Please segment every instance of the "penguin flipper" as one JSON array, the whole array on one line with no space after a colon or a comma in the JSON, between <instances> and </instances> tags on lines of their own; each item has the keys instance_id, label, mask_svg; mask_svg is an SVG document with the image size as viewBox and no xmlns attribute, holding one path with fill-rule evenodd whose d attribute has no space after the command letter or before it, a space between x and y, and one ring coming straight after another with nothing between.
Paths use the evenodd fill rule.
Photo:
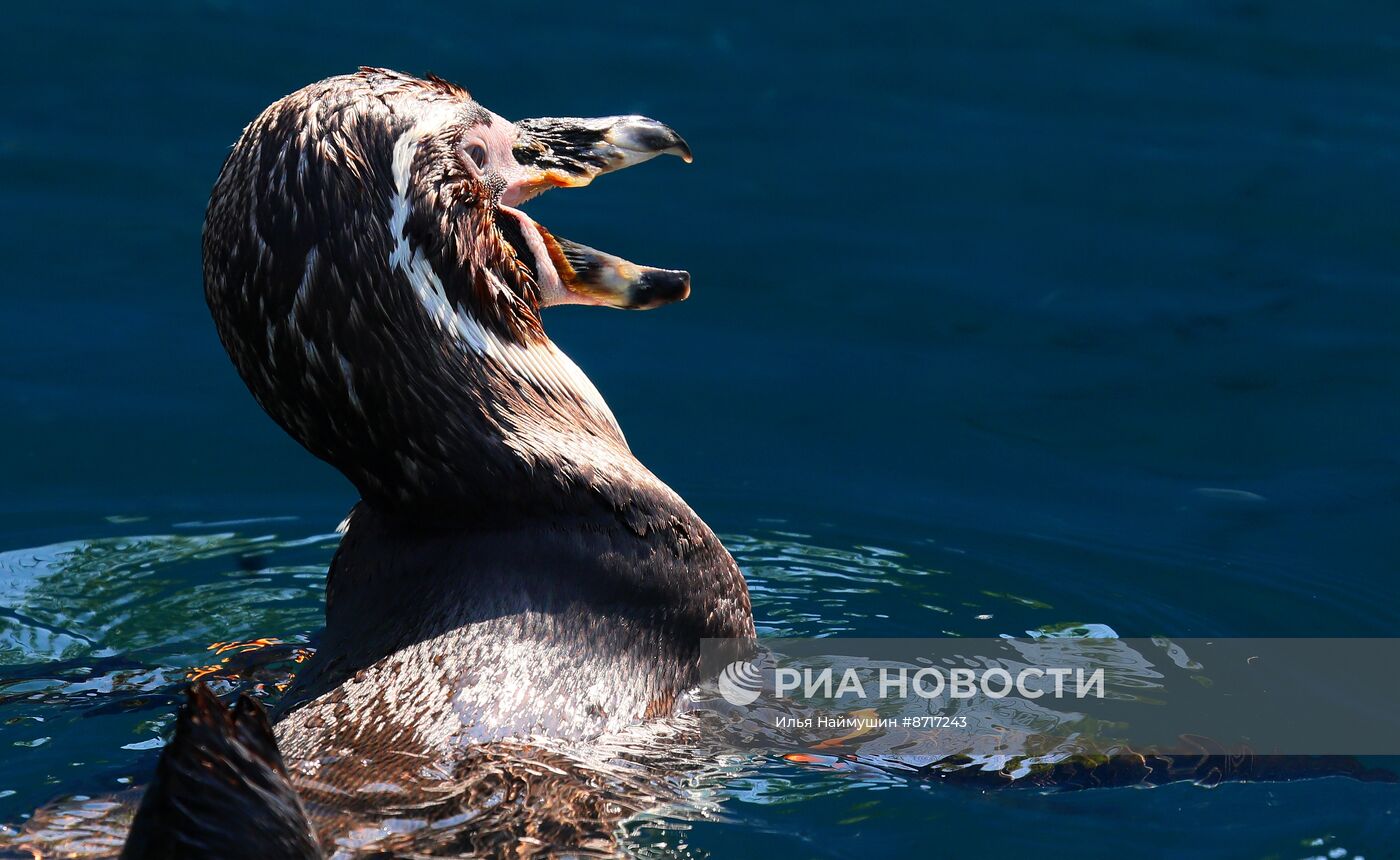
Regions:
<instances>
[{"instance_id":1,"label":"penguin flipper","mask_svg":"<svg viewBox=\"0 0 1400 860\"><path fill-rule=\"evenodd\" d=\"M189 687L186 702L180 709L174 736L161 754L155 778L142 799L121 856L122 860L165 860L169 858L202 857L214 860L255 857L271 860L307 860L321 856L312 825L285 768L264 709L255 699L243 694L232 708L225 707L202 681Z\"/></svg>"}]
</instances>

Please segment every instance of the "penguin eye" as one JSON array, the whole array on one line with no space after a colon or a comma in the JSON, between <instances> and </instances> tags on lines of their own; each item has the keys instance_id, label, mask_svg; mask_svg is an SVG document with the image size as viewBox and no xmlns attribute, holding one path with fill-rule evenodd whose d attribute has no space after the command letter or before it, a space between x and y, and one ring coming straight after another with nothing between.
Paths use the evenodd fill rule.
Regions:
<instances>
[{"instance_id":1,"label":"penguin eye","mask_svg":"<svg viewBox=\"0 0 1400 860\"><path fill-rule=\"evenodd\" d=\"M464 149L464 153L477 168L479 170L483 170L486 164L487 156L486 148L479 142L474 141L465 145Z\"/></svg>"}]
</instances>

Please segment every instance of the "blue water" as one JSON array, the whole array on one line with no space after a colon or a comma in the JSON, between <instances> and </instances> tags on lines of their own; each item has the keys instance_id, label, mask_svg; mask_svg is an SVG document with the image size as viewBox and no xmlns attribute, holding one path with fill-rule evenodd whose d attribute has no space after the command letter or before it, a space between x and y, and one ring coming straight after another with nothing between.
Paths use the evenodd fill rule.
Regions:
<instances>
[{"instance_id":1,"label":"blue water","mask_svg":"<svg viewBox=\"0 0 1400 860\"><path fill-rule=\"evenodd\" d=\"M1104 624L1123 635L1393 636L1400 628L1400 241L1400 7L1384 4L1112 2L805 7L653 3L626 10L576 3L418 5L413 11L347 1L309 10L230 2L11 7L0 43L7 69L0 135L0 641L0 821L14 821L60 793L100 793L146 778L184 673L214 660L209 643L268 636L299 644L316 631L333 528L355 499L348 483L299 448L258 411L220 349L202 301L198 239L205 199L226 149L260 107L307 82L369 63L454 78L502 115L646 113L675 126L695 148L694 165L665 160L530 205L552 231L644 263L690 269L696 292L688 303L642 315L574 308L549 312L546 327L607 396L637 454L724 535L751 578L761 630L789 635L998 635L1069 622ZM843 775L770 761L719 787L716 816L642 828L638 846L719 857L927 853L1036 856L1386 857L1400 844L1400 790L1334 779L1270 785L993 793Z\"/></svg>"}]
</instances>

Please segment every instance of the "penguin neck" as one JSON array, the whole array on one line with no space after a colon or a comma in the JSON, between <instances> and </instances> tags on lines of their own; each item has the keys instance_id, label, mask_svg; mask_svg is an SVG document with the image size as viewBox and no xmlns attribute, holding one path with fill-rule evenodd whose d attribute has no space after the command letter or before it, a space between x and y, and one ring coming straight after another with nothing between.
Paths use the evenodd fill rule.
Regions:
<instances>
[{"instance_id":1,"label":"penguin neck","mask_svg":"<svg viewBox=\"0 0 1400 860\"><path fill-rule=\"evenodd\" d=\"M373 470L360 463L342 469L361 489L367 499L386 512L400 510L446 522L465 515L471 522L594 512L633 483L660 484L633 456L611 411L594 385L569 357L547 338L525 344L508 339L481 325L460 307L443 316L428 309L432 336L419 341L412 377L401 380L399 408L406 414L391 458L373 457Z\"/></svg>"}]
</instances>

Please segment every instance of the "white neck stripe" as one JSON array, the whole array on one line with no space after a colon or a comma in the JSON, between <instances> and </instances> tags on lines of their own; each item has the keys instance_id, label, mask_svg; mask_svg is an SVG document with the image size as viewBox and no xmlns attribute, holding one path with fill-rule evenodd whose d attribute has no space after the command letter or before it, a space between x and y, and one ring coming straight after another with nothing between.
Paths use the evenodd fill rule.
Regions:
<instances>
[{"instance_id":1,"label":"white neck stripe","mask_svg":"<svg viewBox=\"0 0 1400 860\"><path fill-rule=\"evenodd\" d=\"M594 385L577 365L551 342L526 346L502 339L493 331L484 326L466 309L452 304L438 275L420 250L411 248L405 229L411 205L408 199L408 189L413 159L422 133L416 128L402 134L394 146L393 165L395 188L389 229L395 243L387 259L391 267L403 272L429 316L441 330L454 336L476 354L490 359L513 374L529 380L541 389L572 398L591 407L622 435L612 412Z\"/></svg>"}]
</instances>

